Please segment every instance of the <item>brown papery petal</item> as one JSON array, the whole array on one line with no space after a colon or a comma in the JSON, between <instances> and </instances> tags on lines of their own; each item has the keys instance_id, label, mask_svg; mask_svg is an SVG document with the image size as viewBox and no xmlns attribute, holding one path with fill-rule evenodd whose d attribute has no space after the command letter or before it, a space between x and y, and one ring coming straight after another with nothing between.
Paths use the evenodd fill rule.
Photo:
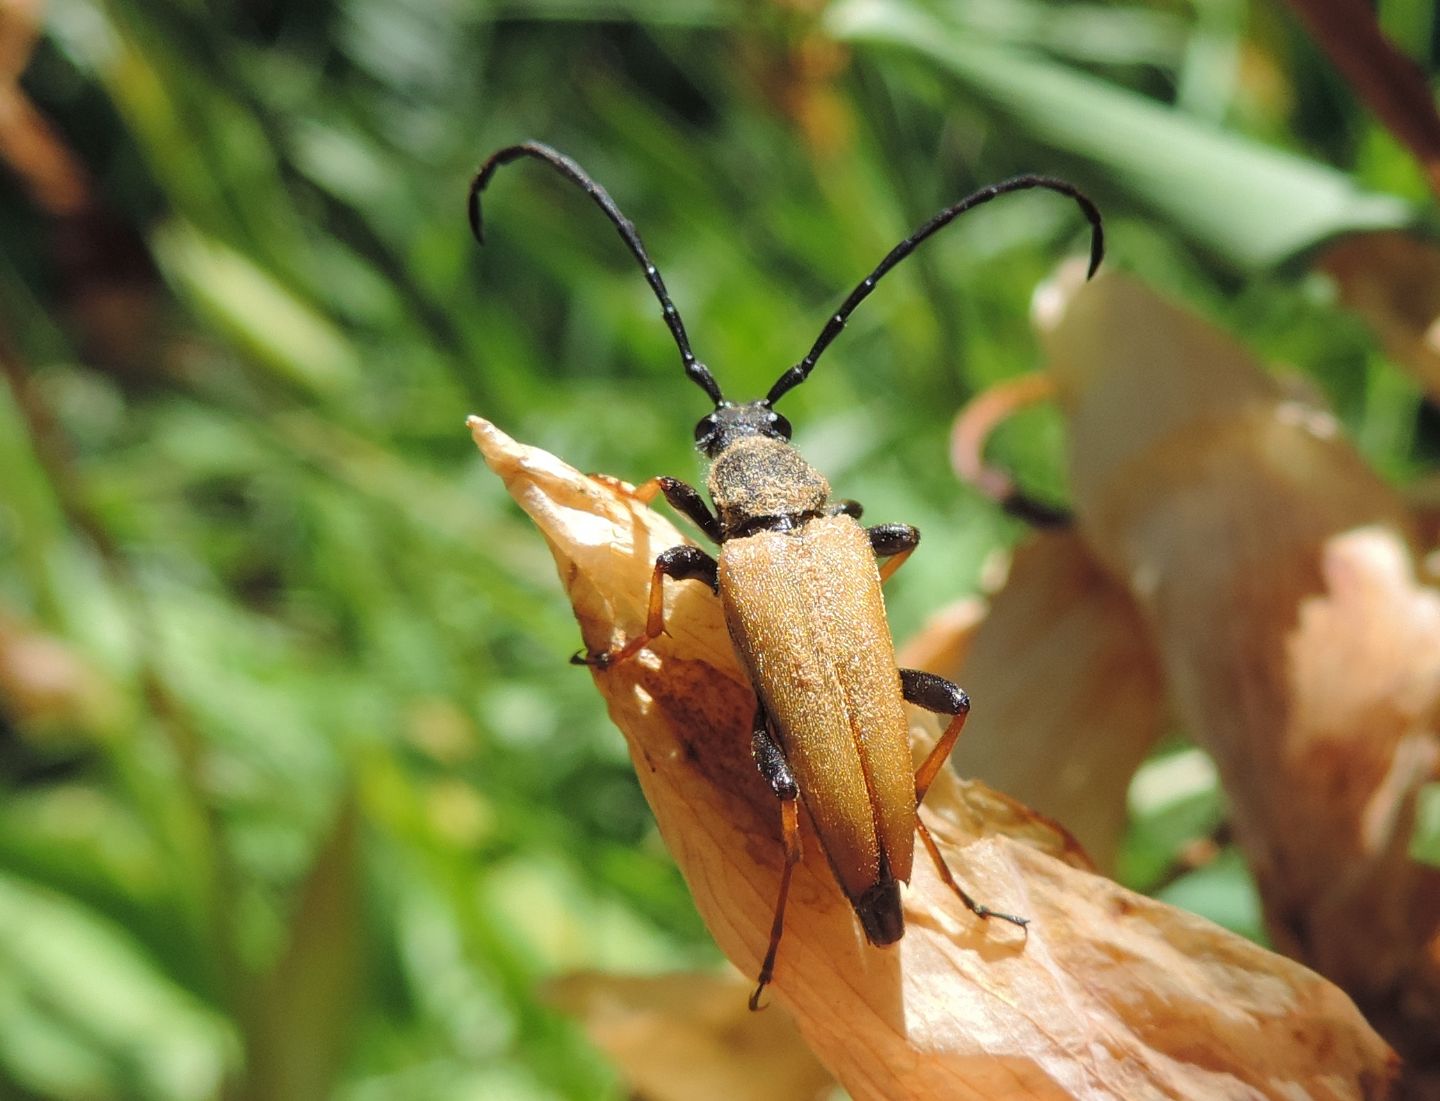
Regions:
<instances>
[{"instance_id":1,"label":"brown papery petal","mask_svg":"<svg viewBox=\"0 0 1440 1101\"><path fill-rule=\"evenodd\" d=\"M1070 427L1072 483L1078 527L1097 556L1137 599L1158 647L1172 697L1189 731L1215 756L1231 806L1236 836L1257 875L1270 931L1280 947L1340 982L1421 1075L1440 1065L1440 871L1409 859L1415 793L1440 764L1440 593L1418 581L1406 511L1397 497L1344 440L1330 415L1291 400L1235 341L1124 277L1112 275L1085 285L1064 277L1040 301L1041 327Z\"/></svg>"},{"instance_id":2,"label":"brown papery petal","mask_svg":"<svg viewBox=\"0 0 1440 1101\"><path fill-rule=\"evenodd\" d=\"M900 649L900 663L938 673L980 694L952 758L960 774L977 777L1064 823L1100 868L1110 869L1126 824L1128 783L1161 731L1164 715L1163 684L1146 629L1129 594L1093 562L1083 541L1071 531L1037 533L1017 549L1008 574L984 618L970 624L950 613Z\"/></svg>"},{"instance_id":3,"label":"brown papery petal","mask_svg":"<svg viewBox=\"0 0 1440 1101\"><path fill-rule=\"evenodd\" d=\"M580 1020L591 1041L611 1058L633 1095L654 1101L820 1101L834 1091L834 1080L805 1045L783 1007L776 1006L764 1013L750 1013L747 1002L752 984L735 974L681 973L653 976L624 976L586 973L567 976L548 985L544 1000Z\"/></svg>"},{"instance_id":4,"label":"brown papery petal","mask_svg":"<svg viewBox=\"0 0 1440 1101\"><path fill-rule=\"evenodd\" d=\"M805 858L797 871L772 996L786 1006L813 1051L857 1101L883 1099L1185 1098L1295 1096L1348 1098L1384 1096L1392 1055L1340 991L1304 968L1189 914L1135 894L1042 851L1054 830L1013 803L945 782L924 811L958 877L980 901L1031 918L1030 932L976 920L940 882L921 853L905 900L906 936L889 950L868 947L805 823ZM667 633L633 660L594 676L612 717L625 735L643 790L711 934L744 975L756 975L767 941L782 861L778 806L750 760L749 734L754 698L730 645L718 602L701 584L667 584ZM640 630L654 557L682 539L669 522L627 494L624 484L585 476L543 452L517 444L477 417L469 425L485 458L546 536L588 647L600 648Z\"/></svg>"}]
</instances>

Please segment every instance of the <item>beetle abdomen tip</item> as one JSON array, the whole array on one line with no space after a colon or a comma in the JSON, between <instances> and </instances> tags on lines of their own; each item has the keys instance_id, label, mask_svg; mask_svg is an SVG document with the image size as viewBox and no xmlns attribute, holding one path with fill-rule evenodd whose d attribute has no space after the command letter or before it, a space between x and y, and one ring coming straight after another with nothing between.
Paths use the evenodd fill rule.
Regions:
<instances>
[{"instance_id":1,"label":"beetle abdomen tip","mask_svg":"<svg viewBox=\"0 0 1440 1101\"><path fill-rule=\"evenodd\" d=\"M870 888L855 902L855 909L864 929L867 940L874 946L883 947L894 943L903 937L904 921L900 903L899 885L897 881L890 879L881 881Z\"/></svg>"}]
</instances>

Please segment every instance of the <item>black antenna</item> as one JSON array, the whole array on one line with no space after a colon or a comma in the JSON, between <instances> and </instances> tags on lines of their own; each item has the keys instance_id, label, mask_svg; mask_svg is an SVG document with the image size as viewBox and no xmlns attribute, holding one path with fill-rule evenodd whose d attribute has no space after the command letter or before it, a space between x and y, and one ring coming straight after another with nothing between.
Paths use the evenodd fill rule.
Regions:
<instances>
[{"instance_id":1,"label":"black antenna","mask_svg":"<svg viewBox=\"0 0 1440 1101\"><path fill-rule=\"evenodd\" d=\"M631 252L640 263L649 284L661 304L663 316L680 352L686 375L703 389L718 408L724 400L717 384L706 366L697 360L691 350L683 321L671 300L658 270L649 258L634 225L625 217L606 190L589 176L576 162L543 143L530 141L503 148L493 153L478 170L469 188L468 207L470 225L477 241L484 245L484 238L480 196L497 168L525 156L540 160L583 189L596 203L615 227Z\"/></svg>"},{"instance_id":2,"label":"black antenna","mask_svg":"<svg viewBox=\"0 0 1440 1101\"><path fill-rule=\"evenodd\" d=\"M852 291L826 325L804 359L781 375L766 397L766 404L773 405L782 396L807 378L819 357L844 328L851 313L872 291L882 277L912 253L921 243L964 213L1007 193L1036 188L1048 189L1070 197L1075 200L1092 226L1091 255L1087 278L1093 276L1101 261L1104 251L1102 221L1099 211L1091 200L1071 184L1058 178L1026 175L988 186L944 209L892 249L874 270Z\"/></svg>"}]
</instances>

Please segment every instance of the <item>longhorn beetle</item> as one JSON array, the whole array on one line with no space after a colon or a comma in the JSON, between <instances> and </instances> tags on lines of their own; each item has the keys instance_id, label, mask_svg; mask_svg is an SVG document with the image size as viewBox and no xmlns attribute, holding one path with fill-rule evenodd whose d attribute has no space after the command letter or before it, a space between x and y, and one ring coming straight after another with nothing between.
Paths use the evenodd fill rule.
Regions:
<instances>
[{"instance_id":1,"label":"longhorn beetle","mask_svg":"<svg viewBox=\"0 0 1440 1101\"><path fill-rule=\"evenodd\" d=\"M685 373L715 405L694 429L697 447L709 462L707 488L717 510L712 513L695 489L674 477L655 477L635 490L643 501L660 494L720 547L718 561L697 546L680 545L660 553L653 567L645 631L614 650L577 655L571 661L604 670L632 657L664 631L663 579L704 581L720 598L731 637L757 695L751 741L754 760L779 803L785 860L767 951L749 1005L753 1011L775 970L792 870L801 857L797 802L803 799L838 884L847 895L872 946L896 943L905 932L898 885L910 880L916 832L945 883L978 918L1000 918L1024 929L1028 920L978 904L956 881L917 809L952 750L970 709L963 689L936 675L897 666L880 588L917 547L920 532L907 524L889 523L862 529L858 503L831 499L829 484L790 444L791 426L773 405L807 378L821 355L881 278L931 236L965 212L1004 194L1038 187L1073 198L1091 224L1090 276L1103 257L1103 232L1098 208L1072 184L1055 178L1025 175L984 188L941 211L893 248L835 311L802 361L783 372L764 398L746 403L727 401L708 369L692 352L683 322L635 229L607 192L574 161L541 143L527 142L499 149L480 168L469 189L468 214L476 241L484 242L480 196L498 167L524 157L536 158L584 190L605 214L641 266L680 353ZM913 773L904 700L951 719L919 770Z\"/></svg>"}]
</instances>

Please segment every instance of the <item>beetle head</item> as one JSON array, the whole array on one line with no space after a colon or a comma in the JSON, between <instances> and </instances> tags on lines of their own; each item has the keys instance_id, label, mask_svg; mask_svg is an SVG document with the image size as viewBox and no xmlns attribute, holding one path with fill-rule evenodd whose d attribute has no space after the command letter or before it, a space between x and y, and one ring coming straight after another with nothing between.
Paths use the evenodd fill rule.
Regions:
<instances>
[{"instance_id":1,"label":"beetle head","mask_svg":"<svg viewBox=\"0 0 1440 1101\"><path fill-rule=\"evenodd\" d=\"M698 422L695 429L696 446L708 459L713 459L738 439L753 436L764 436L789 442L792 432L791 425L784 416L773 411L768 400L763 399L739 405L722 399L713 411Z\"/></svg>"}]
</instances>

